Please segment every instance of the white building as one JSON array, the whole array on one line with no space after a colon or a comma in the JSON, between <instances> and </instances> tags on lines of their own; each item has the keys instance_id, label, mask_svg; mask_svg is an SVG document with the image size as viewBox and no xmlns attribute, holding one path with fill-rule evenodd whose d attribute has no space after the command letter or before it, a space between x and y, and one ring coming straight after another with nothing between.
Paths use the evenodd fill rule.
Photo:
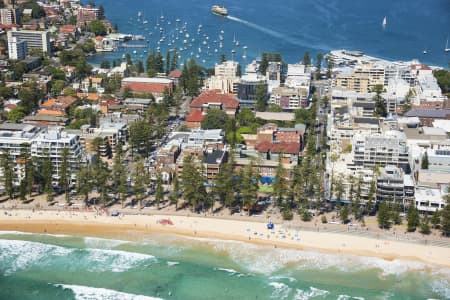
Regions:
<instances>
[{"instance_id":1,"label":"white building","mask_svg":"<svg viewBox=\"0 0 450 300\"><path fill-rule=\"evenodd\" d=\"M75 182L78 169L83 157L83 153L81 143L78 135L68 133L59 128L54 127L40 133L31 140L31 155L32 157L44 159L49 157L52 163L53 177L56 183L61 174L61 170L63 154L64 149L67 148L69 152L69 165L68 167L70 176L71 184Z\"/></svg>"},{"instance_id":2,"label":"white building","mask_svg":"<svg viewBox=\"0 0 450 300\"><path fill-rule=\"evenodd\" d=\"M357 166L367 167L392 165L400 167L406 170L409 166L409 153L405 134L399 131L391 130L381 134L375 134L363 136L357 134L353 139L352 148L354 163Z\"/></svg>"},{"instance_id":3,"label":"white building","mask_svg":"<svg viewBox=\"0 0 450 300\"><path fill-rule=\"evenodd\" d=\"M288 64L288 68L287 75L285 82L285 86L287 87L296 88L303 88L308 90L309 92L310 88L311 80L312 73L311 68L306 66L302 64Z\"/></svg>"},{"instance_id":4,"label":"white building","mask_svg":"<svg viewBox=\"0 0 450 300\"><path fill-rule=\"evenodd\" d=\"M14 168L18 176L17 185L23 176L23 167L20 158L24 150L29 152L31 157L38 159L50 158L52 165L54 183L56 184L60 174L63 148L69 149L69 169L71 174L72 184L76 178L76 174L79 164L82 160L83 154L78 136L73 134L69 134L63 131L59 128L55 128L43 129L36 126L25 124L3 124L0 128L0 153L6 153L10 156L11 160L15 162Z\"/></svg>"},{"instance_id":5,"label":"white building","mask_svg":"<svg viewBox=\"0 0 450 300\"><path fill-rule=\"evenodd\" d=\"M27 42L25 41L18 41L16 37L12 37L11 41L8 41L8 48L9 58L15 60L21 60L25 58L27 54L28 51L27 46Z\"/></svg>"},{"instance_id":6,"label":"white building","mask_svg":"<svg viewBox=\"0 0 450 300\"><path fill-rule=\"evenodd\" d=\"M20 17L19 19L20 14L18 9L3 8L1 9L0 10L0 24L6 25L15 24L19 23L20 21Z\"/></svg>"},{"instance_id":7,"label":"white building","mask_svg":"<svg viewBox=\"0 0 450 300\"><path fill-rule=\"evenodd\" d=\"M24 41L26 42L27 50L34 49L40 50L45 54L50 55L51 53L50 39L50 35L49 31L43 31L23 30L19 31L14 28L12 30L7 32L8 48L10 48L10 44L14 43L18 43Z\"/></svg>"},{"instance_id":8,"label":"white building","mask_svg":"<svg viewBox=\"0 0 450 300\"><path fill-rule=\"evenodd\" d=\"M207 79L205 83L205 89L210 90L219 89L222 93L227 94L231 93L232 94L237 94L237 85L239 81L239 77L237 76L239 64L234 61L226 61L222 63L215 65L215 75Z\"/></svg>"},{"instance_id":9,"label":"white building","mask_svg":"<svg viewBox=\"0 0 450 300\"><path fill-rule=\"evenodd\" d=\"M210 130L197 130L190 133L187 140L187 144L190 145L199 145L218 144L222 144L224 140L224 134L223 130L219 129L212 129Z\"/></svg>"},{"instance_id":10,"label":"white building","mask_svg":"<svg viewBox=\"0 0 450 300\"><path fill-rule=\"evenodd\" d=\"M393 202L405 205L405 200L409 199L414 196L414 183L411 175L404 174L403 170L395 166L388 165L381 169L381 174L377 178L377 188L376 195L377 201L386 201Z\"/></svg>"},{"instance_id":11,"label":"white building","mask_svg":"<svg viewBox=\"0 0 450 300\"><path fill-rule=\"evenodd\" d=\"M447 185L444 185L439 188L432 188L420 187L416 189L415 194L415 206L420 212L424 212L433 213L437 210L443 209L447 203L444 197L447 193Z\"/></svg>"}]
</instances>

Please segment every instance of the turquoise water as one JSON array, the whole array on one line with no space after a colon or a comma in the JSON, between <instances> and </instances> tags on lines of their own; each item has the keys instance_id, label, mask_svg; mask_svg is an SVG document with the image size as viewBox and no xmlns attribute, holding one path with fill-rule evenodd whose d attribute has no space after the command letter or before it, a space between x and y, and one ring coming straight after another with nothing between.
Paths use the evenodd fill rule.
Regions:
<instances>
[{"instance_id":1,"label":"turquoise water","mask_svg":"<svg viewBox=\"0 0 450 300\"><path fill-rule=\"evenodd\" d=\"M396 261L391 262L374 258L327 254L258 246L240 242L186 238L176 236L144 235L131 232L125 233L133 242L121 240L59 235L28 234L17 232L2 232L0 236L0 299L239 299L450 299L450 270L427 266L419 262Z\"/></svg>"},{"instance_id":2,"label":"turquoise water","mask_svg":"<svg viewBox=\"0 0 450 300\"><path fill-rule=\"evenodd\" d=\"M144 35L149 43L147 49L128 49L114 53L100 54L90 59L91 63L99 63L104 59L121 58L126 51L135 59L145 59L149 50L158 47L160 28L172 38L168 38L159 45L164 56L168 49L186 46L187 50L180 52L180 62L188 58L195 58L197 62L212 66L218 61L222 53L243 63L249 62L263 51L274 51L282 53L284 59L290 63L299 61L308 50L314 58L317 52L325 53L333 49L361 50L370 55L395 60L406 60L417 59L428 64L447 67L450 60L450 53L443 52L450 33L450 0L388 0L366 1L342 0L289 0L277 1L273 0L259 1L255 0L239 1L230 0L216 1L194 0L185 1L173 0L160 1L156 0L130 0L126 1L106 0L97 0L96 3L105 7L107 18L114 24L118 24L120 32ZM209 10L213 4L220 4L228 8L230 15L226 18L212 15ZM186 22L187 31L180 34L177 41L175 29L181 27ZM383 30L382 21L385 15L387 19L387 26ZM219 47L219 35L223 36L222 48ZM240 41L238 47L232 40ZM423 50L427 50L428 54L423 56ZM198 25L203 25L199 34ZM167 44L174 40L173 46ZM138 18L139 10L143 15ZM165 20L159 19L162 14ZM244 46L248 47L244 54ZM188 44L182 43L186 39Z\"/></svg>"}]
</instances>

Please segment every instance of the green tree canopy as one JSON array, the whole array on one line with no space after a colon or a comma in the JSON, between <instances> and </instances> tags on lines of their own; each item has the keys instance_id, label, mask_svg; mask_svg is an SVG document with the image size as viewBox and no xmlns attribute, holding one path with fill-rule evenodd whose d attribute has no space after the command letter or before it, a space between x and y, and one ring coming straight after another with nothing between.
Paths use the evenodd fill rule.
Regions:
<instances>
[{"instance_id":1,"label":"green tree canopy","mask_svg":"<svg viewBox=\"0 0 450 300\"><path fill-rule=\"evenodd\" d=\"M385 201L381 201L381 202L379 205L377 217L378 224L380 228L385 229L386 229L390 228L391 224L389 207L388 206Z\"/></svg>"},{"instance_id":2,"label":"green tree canopy","mask_svg":"<svg viewBox=\"0 0 450 300\"><path fill-rule=\"evenodd\" d=\"M379 84L377 85L375 85L372 89L372 91L376 93L376 94L373 99L375 103L375 115L378 117L386 117L387 115L387 110L386 105L383 98L382 99L381 93L382 93L384 89L383 85Z\"/></svg>"},{"instance_id":3,"label":"green tree canopy","mask_svg":"<svg viewBox=\"0 0 450 300\"><path fill-rule=\"evenodd\" d=\"M256 92L255 96L256 104L256 110L259 111L264 111L266 110L267 102L267 86L264 82L260 82L256 87Z\"/></svg>"},{"instance_id":4,"label":"green tree canopy","mask_svg":"<svg viewBox=\"0 0 450 300\"><path fill-rule=\"evenodd\" d=\"M228 120L228 117L225 111L218 109L209 109L201 124L202 129L225 129L225 126Z\"/></svg>"},{"instance_id":5,"label":"green tree canopy","mask_svg":"<svg viewBox=\"0 0 450 300\"><path fill-rule=\"evenodd\" d=\"M417 226L419 226L420 222L419 212L418 211L414 204L411 204L408 210L407 215L407 230L411 232L416 230Z\"/></svg>"},{"instance_id":6,"label":"green tree canopy","mask_svg":"<svg viewBox=\"0 0 450 300\"><path fill-rule=\"evenodd\" d=\"M95 21L91 21L88 26L88 30L93 33L97 36L105 36L107 33L107 29L101 20L93 20Z\"/></svg>"}]
</instances>

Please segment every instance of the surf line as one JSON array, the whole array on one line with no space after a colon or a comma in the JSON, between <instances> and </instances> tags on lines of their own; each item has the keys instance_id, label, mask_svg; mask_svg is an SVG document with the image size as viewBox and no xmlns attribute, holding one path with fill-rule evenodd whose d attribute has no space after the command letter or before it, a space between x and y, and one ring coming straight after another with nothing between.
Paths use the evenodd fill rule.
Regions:
<instances>
[{"instance_id":1,"label":"surf line","mask_svg":"<svg viewBox=\"0 0 450 300\"><path fill-rule=\"evenodd\" d=\"M227 16L226 18L233 21L241 23L249 27L272 36L276 38L278 38L295 45L299 46L303 46L302 44L292 39L287 36L275 31L256 24L233 16Z\"/></svg>"}]
</instances>

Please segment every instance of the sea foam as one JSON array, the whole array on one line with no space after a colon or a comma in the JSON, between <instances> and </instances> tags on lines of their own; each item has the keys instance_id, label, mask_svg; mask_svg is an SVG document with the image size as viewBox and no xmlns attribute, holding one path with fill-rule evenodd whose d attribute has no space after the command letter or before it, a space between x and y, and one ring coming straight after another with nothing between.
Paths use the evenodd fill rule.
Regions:
<instances>
[{"instance_id":1,"label":"sea foam","mask_svg":"<svg viewBox=\"0 0 450 300\"><path fill-rule=\"evenodd\" d=\"M359 256L348 254L330 254L313 251L305 251L270 247L235 241L202 240L211 245L214 250L221 253L225 252L232 260L244 268L251 272L269 275L288 267L300 270L318 269L322 270L333 269L343 272L357 272L372 269L377 270L382 277L387 276L398 276L412 271L427 272L431 271L434 267L420 262L401 260L388 261L380 258Z\"/></svg>"},{"instance_id":2,"label":"sea foam","mask_svg":"<svg viewBox=\"0 0 450 300\"><path fill-rule=\"evenodd\" d=\"M286 299L288 298L290 293L291 293L292 288L291 288L286 284L279 282L270 282L269 284L274 290L271 295L271 299Z\"/></svg>"},{"instance_id":3,"label":"sea foam","mask_svg":"<svg viewBox=\"0 0 450 300\"><path fill-rule=\"evenodd\" d=\"M0 235L31 235L33 234L28 232L14 231L0 231Z\"/></svg>"},{"instance_id":4,"label":"sea foam","mask_svg":"<svg viewBox=\"0 0 450 300\"><path fill-rule=\"evenodd\" d=\"M181 264L179 262L169 261L167 261L167 265L170 267L175 266Z\"/></svg>"},{"instance_id":5,"label":"sea foam","mask_svg":"<svg viewBox=\"0 0 450 300\"><path fill-rule=\"evenodd\" d=\"M108 239L93 237L85 237L84 240L86 247L91 248L104 248L108 249L117 247L118 246L123 244L128 243L128 241L112 239Z\"/></svg>"},{"instance_id":6,"label":"sea foam","mask_svg":"<svg viewBox=\"0 0 450 300\"><path fill-rule=\"evenodd\" d=\"M15 240L0 240L0 261L1 269L5 275L10 275L16 271L26 269L34 265L44 265L52 261L52 259L55 257L68 255L75 250L59 246L27 241Z\"/></svg>"},{"instance_id":7,"label":"sea foam","mask_svg":"<svg viewBox=\"0 0 450 300\"><path fill-rule=\"evenodd\" d=\"M92 272L104 272L108 271L117 272L123 272L136 267L145 262L154 262L157 260L154 256L145 254L130 252L116 250L98 249L85 249L82 251L88 251L88 270Z\"/></svg>"},{"instance_id":8,"label":"sea foam","mask_svg":"<svg viewBox=\"0 0 450 300\"><path fill-rule=\"evenodd\" d=\"M94 300L92 299L99 300L160 300L163 298L158 298L121 292L109 289L101 288L97 288L77 285L55 284L56 287L60 287L64 289L70 289L74 294L76 300Z\"/></svg>"},{"instance_id":9,"label":"sea foam","mask_svg":"<svg viewBox=\"0 0 450 300\"><path fill-rule=\"evenodd\" d=\"M296 289L296 292L293 298L295 300L307 300L312 298L321 297L328 295L329 293L328 291L319 289L312 287L310 287L309 290L306 290Z\"/></svg>"}]
</instances>

